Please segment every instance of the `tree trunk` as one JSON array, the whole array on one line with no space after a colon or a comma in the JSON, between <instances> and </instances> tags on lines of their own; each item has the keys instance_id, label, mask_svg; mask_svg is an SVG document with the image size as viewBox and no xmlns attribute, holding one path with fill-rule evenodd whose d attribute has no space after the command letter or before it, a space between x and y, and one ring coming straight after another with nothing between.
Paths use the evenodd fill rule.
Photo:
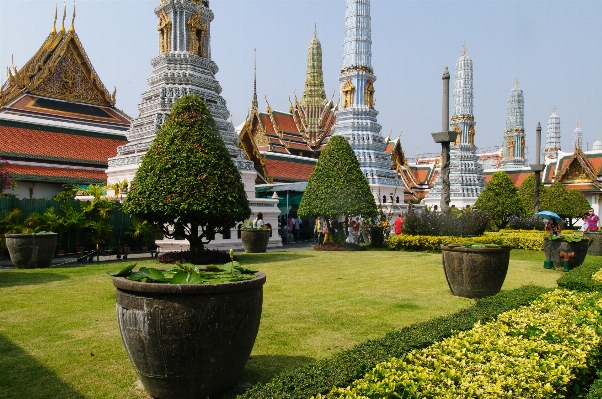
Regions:
<instances>
[{"instance_id":1,"label":"tree trunk","mask_svg":"<svg viewBox=\"0 0 602 399\"><path fill-rule=\"evenodd\" d=\"M202 233L200 236L198 232L199 230L199 225L190 225L190 234L187 238L189 242L190 246L190 251L193 253L199 253L204 251L204 246L202 240Z\"/></svg>"}]
</instances>

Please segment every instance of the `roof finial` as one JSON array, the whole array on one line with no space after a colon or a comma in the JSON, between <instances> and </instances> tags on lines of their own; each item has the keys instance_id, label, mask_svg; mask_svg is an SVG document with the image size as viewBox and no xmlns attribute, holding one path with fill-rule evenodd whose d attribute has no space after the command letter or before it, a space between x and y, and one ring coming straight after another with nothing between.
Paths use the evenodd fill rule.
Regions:
<instances>
[{"instance_id":1,"label":"roof finial","mask_svg":"<svg viewBox=\"0 0 602 399\"><path fill-rule=\"evenodd\" d=\"M254 89L253 100L252 102L253 108L258 108L257 92L256 75L256 47L254 50Z\"/></svg>"},{"instance_id":2,"label":"roof finial","mask_svg":"<svg viewBox=\"0 0 602 399\"><path fill-rule=\"evenodd\" d=\"M576 128L579 128L580 127L578 122L576 125Z\"/></svg>"},{"instance_id":3,"label":"roof finial","mask_svg":"<svg viewBox=\"0 0 602 399\"><path fill-rule=\"evenodd\" d=\"M462 55L466 55L467 49L466 45L465 44L464 42L462 49Z\"/></svg>"},{"instance_id":4,"label":"roof finial","mask_svg":"<svg viewBox=\"0 0 602 399\"><path fill-rule=\"evenodd\" d=\"M51 30L51 33L54 34L56 33L56 24L58 12L58 6L59 5L55 4L55 13L53 26Z\"/></svg>"},{"instance_id":5,"label":"roof finial","mask_svg":"<svg viewBox=\"0 0 602 399\"><path fill-rule=\"evenodd\" d=\"M69 31L70 33L74 33L75 32L74 27L74 21L76 17L76 4L75 0L74 1L74 9L72 19L71 25Z\"/></svg>"},{"instance_id":6,"label":"roof finial","mask_svg":"<svg viewBox=\"0 0 602 399\"><path fill-rule=\"evenodd\" d=\"M553 110L553 114L557 113L556 112L556 108L554 105Z\"/></svg>"},{"instance_id":7,"label":"roof finial","mask_svg":"<svg viewBox=\"0 0 602 399\"><path fill-rule=\"evenodd\" d=\"M519 85L519 80L520 79L516 78L515 83L515 87L518 87Z\"/></svg>"},{"instance_id":8,"label":"roof finial","mask_svg":"<svg viewBox=\"0 0 602 399\"><path fill-rule=\"evenodd\" d=\"M315 23L314 30L314 38L317 38L317 23Z\"/></svg>"},{"instance_id":9,"label":"roof finial","mask_svg":"<svg viewBox=\"0 0 602 399\"><path fill-rule=\"evenodd\" d=\"M64 24L66 17L66 3L64 3L64 12L62 21L62 25L60 29L60 31L61 33L65 33L65 29Z\"/></svg>"}]
</instances>

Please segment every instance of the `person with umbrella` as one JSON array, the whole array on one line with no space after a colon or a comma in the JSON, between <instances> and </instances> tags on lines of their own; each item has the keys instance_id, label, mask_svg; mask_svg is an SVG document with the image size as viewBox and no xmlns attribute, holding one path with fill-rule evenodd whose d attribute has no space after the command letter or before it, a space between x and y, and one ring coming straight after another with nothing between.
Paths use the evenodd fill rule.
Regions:
<instances>
[{"instance_id":1,"label":"person with umbrella","mask_svg":"<svg viewBox=\"0 0 602 399\"><path fill-rule=\"evenodd\" d=\"M551 218L546 225L546 230L548 234L558 236L562 235L561 230L561 226L557 221L555 218Z\"/></svg>"}]
</instances>

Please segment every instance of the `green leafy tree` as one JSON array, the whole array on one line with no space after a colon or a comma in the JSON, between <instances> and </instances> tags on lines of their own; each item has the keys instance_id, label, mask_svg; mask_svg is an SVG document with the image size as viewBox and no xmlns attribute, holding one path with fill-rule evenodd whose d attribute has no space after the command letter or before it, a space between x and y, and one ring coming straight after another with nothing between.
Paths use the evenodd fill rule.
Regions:
<instances>
[{"instance_id":1,"label":"green leafy tree","mask_svg":"<svg viewBox=\"0 0 602 399\"><path fill-rule=\"evenodd\" d=\"M570 206L570 211L567 215L571 227L585 214L586 214L590 207L590 205L585 196L582 192L577 189L568 189L567 192L567 199Z\"/></svg>"},{"instance_id":2,"label":"green leafy tree","mask_svg":"<svg viewBox=\"0 0 602 399\"><path fill-rule=\"evenodd\" d=\"M365 217L375 217L378 213L376 204L367 180L361 170L356 156L346 139L341 136L333 136L321 154L308 182L307 187L302 197L298 210L298 214L303 217L354 215L361 215Z\"/></svg>"},{"instance_id":3,"label":"green leafy tree","mask_svg":"<svg viewBox=\"0 0 602 399\"><path fill-rule=\"evenodd\" d=\"M492 179L488 182L476 201L475 206L478 209L487 212L492 222L500 229L505 228L512 216L524 216L525 210L512 181L506 172L502 171L498 171L493 174Z\"/></svg>"},{"instance_id":4,"label":"green leafy tree","mask_svg":"<svg viewBox=\"0 0 602 399\"><path fill-rule=\"evenodd\" d=\"M170 115L159 131L150 148L143 158L141 165L132 182L129 193L124 203L124 211L138 218L161 228L164 235L171 238L178 234L189 240L191 252L200 252L204 250L204 245L210 242L215 233L221 233L230 229L250 216L251 212L240 174L228 152L214 120L204 102L197 95L188 95L181 98L175 103Z\"/></svg>"},{"instance_id":5,"label":"green leafy tree","mask_svg":"<svg viewBox=\"0 0 602 399\"><path fill-rule=\"evenodd\" d=\"M518 195L525 211L527 216L532 215L534 210L534 202L535 182L535 178L534 174L529 174L529 176L525 179L521 185L518 190ZM540 205L540 209L542 209L541 202L544 196L545 188L543 184L540 184L539 191Z\"/></svg>"},{"instance_id":6,"label":"green leafy tree","mask_svg":"<svg viewBox=\"0 0 602 399\"><path fill-rule=\"evenodd\" d=\"M572 206L568 192L563 184L559 182L555 182L545 190L545 193L541 202L541 209L544 210L554 212L564 219L569 219L573 213Z\"/></svg>"}]
</instances>

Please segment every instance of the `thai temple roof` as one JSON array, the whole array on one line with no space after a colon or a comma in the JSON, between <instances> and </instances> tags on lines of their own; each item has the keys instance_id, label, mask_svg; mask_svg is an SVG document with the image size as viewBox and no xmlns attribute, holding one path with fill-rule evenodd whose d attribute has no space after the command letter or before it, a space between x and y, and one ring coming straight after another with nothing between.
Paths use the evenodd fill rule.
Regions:
<instances>
[{"instance_id":1,"label":"thai temple roof","mask_svg":"<svg viewBox=\"0 0 602 399\"><path fill-rule=\"evenodd\" d=\"M7 68L7 80L0 91L0 156L10 161L9 172L18 180L87 184L106 182L107 159L115 154L118 146L126 141L125 135L130 123L130 118L115 107L116 89L110 95L94 69L75 31L75 7L69 30L65 29L66 8L64 12L60 29L56 30L57 12L51 31L39 49L23 67L17 68L14 64Z\"/></svg>"}]
</instances>

